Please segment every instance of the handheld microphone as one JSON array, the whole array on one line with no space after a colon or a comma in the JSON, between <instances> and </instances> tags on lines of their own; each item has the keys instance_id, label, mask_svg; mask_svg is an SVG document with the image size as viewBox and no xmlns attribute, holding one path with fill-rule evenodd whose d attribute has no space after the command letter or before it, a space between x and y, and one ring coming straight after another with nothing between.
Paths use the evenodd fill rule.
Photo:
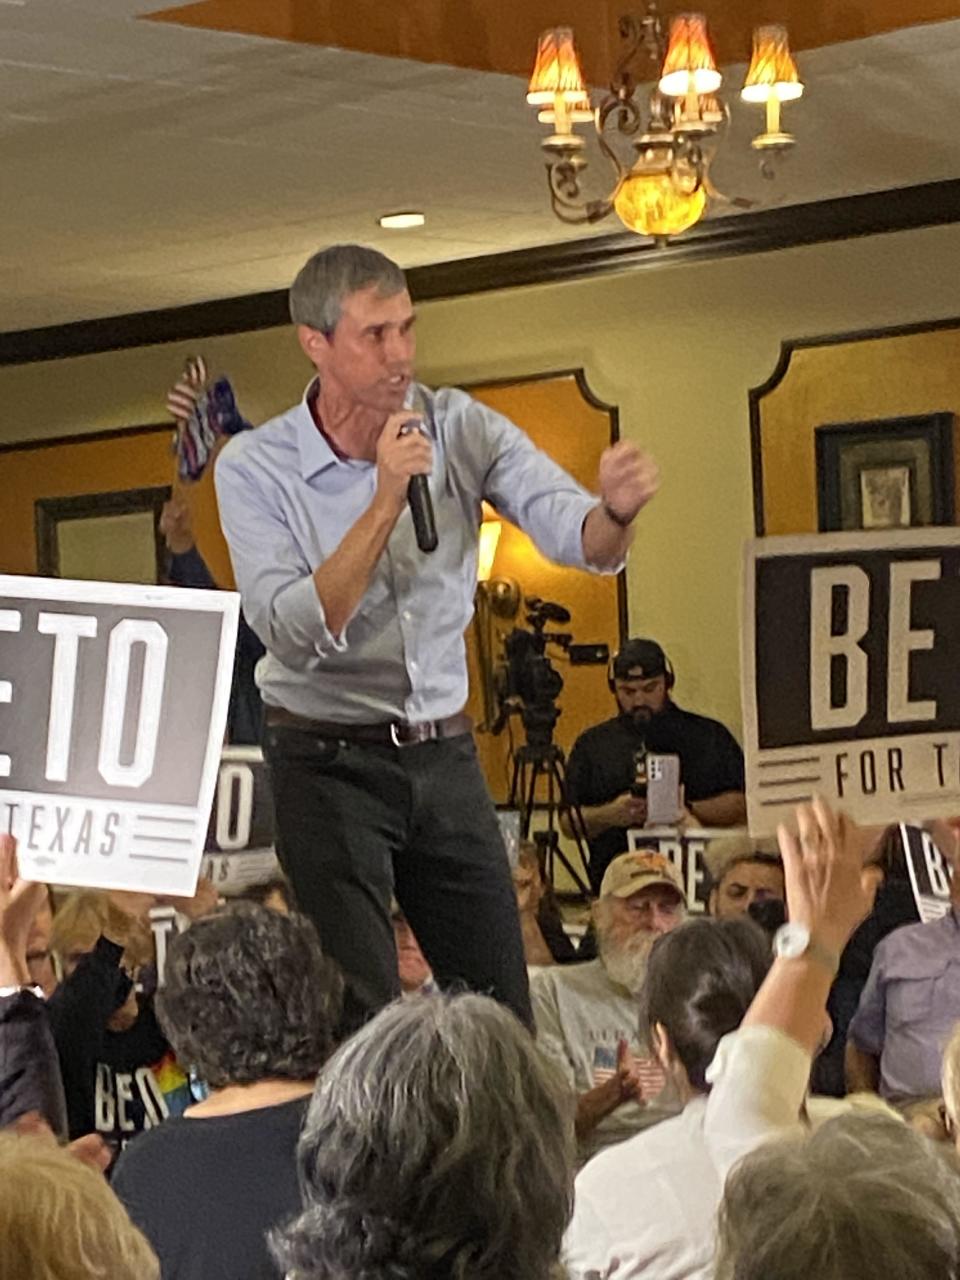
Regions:
<instances>
[{"instance_id":1,"label":"handheld microphone","mask_svg":"<svg viewBox=\"0 0 960 1280\"><path fill-rule=\"evenodd\" d=\"M428 483L428 477L424 474L411 476L408 486L408 502L412 515L417 544L420 551L426 553L434 551L439 543L435 522L433 506ZM412 420L401 427L401 434L407 434L412 431L420 431L421 427L418 421Z\"/></svg>"}]
</instances>

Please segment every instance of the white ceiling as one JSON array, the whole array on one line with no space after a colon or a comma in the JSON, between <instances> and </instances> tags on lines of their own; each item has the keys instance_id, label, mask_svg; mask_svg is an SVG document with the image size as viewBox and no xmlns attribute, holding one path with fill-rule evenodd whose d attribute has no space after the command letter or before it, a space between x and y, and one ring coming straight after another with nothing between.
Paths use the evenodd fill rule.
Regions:
<instances>
[{"instance_id":1,"label":"white ceiling","mask_svg":"<svg viewBox=\"0 0 960 1280\"><path fill-rule=\"evenodd\" d=\"M305 257L324 243L351 238L378 245L407 267L617 230L615 221L584 231L561 225L549 212L535 120L517 78L137 20L153 7L142 0L0 0L0 330L19 329L285 287ZM729 192L781 205L960 176L960 20L812 51L800 59L809 94L784 117L801 142L775 185L760 179L747 141L760 125L760 110L736 102L732 132L713 174ZM427 227L415 232L382 232L374 220L380 212L409 205L427 211ZM600 193L605 171L599 156L592 169Z\"/></svg>"}]
</instances>

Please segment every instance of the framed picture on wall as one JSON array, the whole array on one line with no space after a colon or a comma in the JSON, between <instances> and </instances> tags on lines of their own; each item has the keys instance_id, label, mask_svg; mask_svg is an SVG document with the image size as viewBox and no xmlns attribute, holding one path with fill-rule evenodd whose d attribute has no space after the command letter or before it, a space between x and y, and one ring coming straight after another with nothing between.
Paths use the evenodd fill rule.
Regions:
<instances>
[{"instance_id":1,"label":"framed picture on wall","mask_svg":"<svg viewBox=\"0 0 960 1280\"><path fill-rule=\"evenodd\" d=\"M172 493L169 485L131 490L95 493L36 500L35 507L38 570L41 575L71 579L156 584L165 577L166 555L164 540L159 528L160 512Z\"/></svg>"},{"instance_id":2,"label":"framed picture on wall","mask_svg":"<svg viewBox=\"0 0 960 1280\"><path fill-rule=\"evenodd\" d=\"M950 524L955 522L953 442L954 414L944 412L924 415L820 426L815 431L819 531L876 530Z\"/></svg>"}]
</instances>

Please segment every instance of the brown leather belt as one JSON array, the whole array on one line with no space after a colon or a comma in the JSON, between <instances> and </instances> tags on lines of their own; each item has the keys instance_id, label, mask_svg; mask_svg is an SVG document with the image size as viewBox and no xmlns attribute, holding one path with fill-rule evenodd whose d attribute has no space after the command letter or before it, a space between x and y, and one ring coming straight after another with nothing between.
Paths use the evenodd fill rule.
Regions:
<instances>
[{"instance_id":1,"label":"brown leather belt","mask_svg":"<svg viewBox=\"0 0 960 1280\"><path fill-rule=\"evenodd\" d=\"M396 721L371 724L353 724L313 720L281 708L269 706L264 709L267 725L297 729L323 738L383 747L403 747L440 739L449 738L472 732L473 722L469 715L461 713L436 721L414 722Z\"/></svg>"}]
</instances>

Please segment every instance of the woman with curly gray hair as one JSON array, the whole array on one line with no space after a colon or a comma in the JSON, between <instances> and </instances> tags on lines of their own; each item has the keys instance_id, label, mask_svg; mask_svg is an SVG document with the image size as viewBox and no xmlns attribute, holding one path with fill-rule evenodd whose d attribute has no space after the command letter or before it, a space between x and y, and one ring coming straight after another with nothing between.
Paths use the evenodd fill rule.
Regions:
<instances>
[{"instance_id":1,"label":"woman with curly gray hair","mask_svg":"<svg viewBox=\"0 0 960 1280\"><path fill-rule=\"evenodd\" d=\"M320 1074L300 1144L299 1159L305 1210L274 1238L274 1253L294 1280L544 1280L555 1275L562 1237L571 1209L573 1162L573 1116L560 1082L515 1017L486 996L458 995L389 1006L340 1049Z\"/></svg>"},{"instance_id":2,"label":"woman with curly gray hair","mask_svg":"<svg viewBox=\"0 0 960 1280\"><path fill-rule=\"evenodd\" d=\"M297 1141L317 1073L331 1050L340 1006L341 981L337 969L322 956L314 927L304 916L288 915L252 903L241 903L199 920L169 944L164 987L157 997L158 1016L180 1062L189 1066L210 1087L210 1095L183 1115L145 1133L122 1152L112 1186L161 1259L164 1280L265 1280L278 1274L267 1254L266 1231L289 1217L300 1204L296 1167Z\"/></svg>"}]
</instances>

